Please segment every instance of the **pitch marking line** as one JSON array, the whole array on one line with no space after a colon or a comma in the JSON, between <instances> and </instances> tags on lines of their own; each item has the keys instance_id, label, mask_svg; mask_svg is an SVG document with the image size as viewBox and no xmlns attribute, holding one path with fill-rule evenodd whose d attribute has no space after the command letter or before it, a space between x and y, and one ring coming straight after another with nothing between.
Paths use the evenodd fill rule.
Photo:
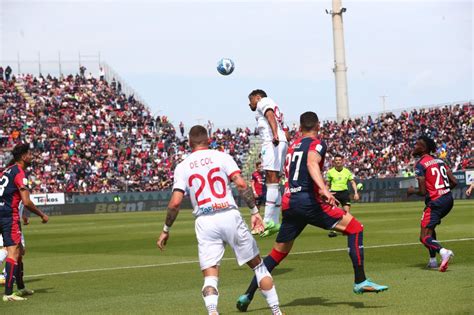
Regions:
<instances>
[{"instance_id":1,"label":"pitch marking line","mask_svg":"<svg viewBox=\"0 0 474 315\"><path fill-rule=\"evenodd\" d=\"M130 269L148 268L155 267L159 267L199 263L199 260L187 260L189 261L173 262L167 263L155 264L132 266L113 267L107 268L103 268L80 270L69 271L52 273L46 273L42 274L30 275L25 276L25 278L42 277L46 276L63 275L82 273L105 271L123 270ZM409 243L389 244L368 246L364 246L364 249L366 249L396 247L410 246L417 245L422 245L418 242L414 243ZM347 251L347 247L345 248L331 249L310 251L294 252L290 255L300 255L321 253L332 252ZM474 238L460 238L462 239L441 240L440 243L455 242L470 241L474 240ZM235 260L235 258L223 258L222 261L229 260Z\"/></svg>"}]
</instances>

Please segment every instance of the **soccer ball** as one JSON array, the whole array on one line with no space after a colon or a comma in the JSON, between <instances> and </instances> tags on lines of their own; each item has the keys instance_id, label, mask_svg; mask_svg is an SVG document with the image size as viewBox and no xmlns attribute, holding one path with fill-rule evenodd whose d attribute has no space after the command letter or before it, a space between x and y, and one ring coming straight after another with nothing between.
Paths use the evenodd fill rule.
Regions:
<instances>
[{"instance_id":1,"label":"soccer ball","mask_svg":"<svg viewBox=\"0 0 474 315\"><path fill-rule=\"evenodd\" d=\"M217 67L217 71L222 75L230 75L234 70L235 66L233 61L229 58L223 58L218 62Z\"/></svg>"}]
</instances>

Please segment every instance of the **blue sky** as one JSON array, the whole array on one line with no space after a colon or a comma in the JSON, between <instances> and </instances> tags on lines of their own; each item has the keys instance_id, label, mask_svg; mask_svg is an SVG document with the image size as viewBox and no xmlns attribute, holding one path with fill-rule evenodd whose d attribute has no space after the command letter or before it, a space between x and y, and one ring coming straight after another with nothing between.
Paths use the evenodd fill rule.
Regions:
<instances>
[{"instance_id":1,"label":"blue sky","mask_svg":"<svg viewBox=\"0 0 474 315\"><path fill-rule=\"evenodd\" d=\"M313 109L323 118L336 117L333 66L332 18L323 11L331 7L331 1L61 1L0 1L0 60L15 59L19 51L22 59L36 59L39 50L42 60L55 60L60 50L62 59L77 59L78 51L85 54L98 52L147 101L153 112L169 116L173 122L184 121L187 126L210 119L218 126L255 125L253 113L247 107L247 95L252 89L263 88L279 104L288 121L296 121L302 112ZM377 112L382 109L380 95L386 95L387 109L473 99L472 1L342 1L347 10L344 19L350 114ZM222 57L231 57L237 66L235 72L226 78L215 71L216 62ZM45 63L43 68L56 67L56 63Z\"/></svg>"}]
</instances>

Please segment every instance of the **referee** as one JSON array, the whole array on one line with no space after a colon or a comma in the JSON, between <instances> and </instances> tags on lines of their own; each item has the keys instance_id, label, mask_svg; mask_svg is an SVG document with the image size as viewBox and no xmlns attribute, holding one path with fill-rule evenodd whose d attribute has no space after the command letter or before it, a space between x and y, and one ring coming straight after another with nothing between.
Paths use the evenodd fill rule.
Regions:
<instances>
[{"instance_id":1,"label":"referee","mask_svg":"<svg viewBox=\"0 0 474 315\"><path fill-rule=\"evenodd\" d=\"M334 167L328 170L326 177L330 190L334 195L337 200L338 200L345 211L350 212L351 203L348 188L348 182L351 182L352 187L354 191L354 199L355 201L359 200L359 196L356 183L353 176L352 172L348 169L344 167L343 162L343 156L337 153L334 158ZM333 237L337 236L336 231L330 231L328 236Z\"/></svg>"}]
</instances>

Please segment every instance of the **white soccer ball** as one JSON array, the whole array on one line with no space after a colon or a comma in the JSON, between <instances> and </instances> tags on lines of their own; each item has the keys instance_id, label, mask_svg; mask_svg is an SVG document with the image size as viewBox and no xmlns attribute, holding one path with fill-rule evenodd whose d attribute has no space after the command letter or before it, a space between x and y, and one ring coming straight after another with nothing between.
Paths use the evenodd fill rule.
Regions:
<instances>
[{"instance_id":1,"label":"white soccer ball","mask_svg":"<svg viewBox=\"0 0 474 315\"><path fill-rule=\"evenodd\" d=\"M229 58L223 58L218 62L217 67L217 71L222 75L229 75L234 71L235 65L233 61Z\"/></svg>"}]
</instances>

